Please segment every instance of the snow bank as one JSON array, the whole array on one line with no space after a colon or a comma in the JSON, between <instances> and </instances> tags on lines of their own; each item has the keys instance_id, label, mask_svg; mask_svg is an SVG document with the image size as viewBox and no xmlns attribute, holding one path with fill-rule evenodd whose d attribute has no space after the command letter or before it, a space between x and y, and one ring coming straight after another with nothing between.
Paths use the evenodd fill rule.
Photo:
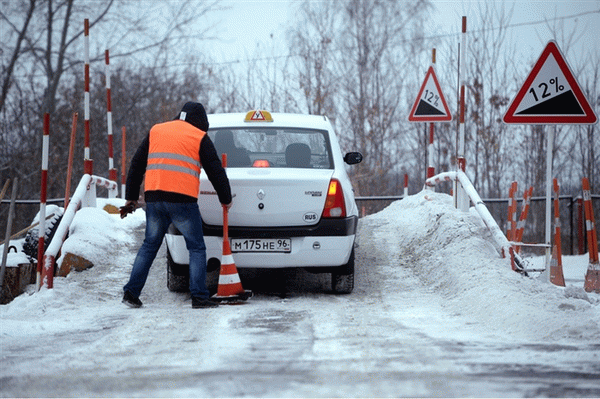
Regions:
<instances>
[{"instance_id":1,"label":"snow bank","mask_svg":"<svg viewBox=\"0 0 600 399\"><path fill-rule=\"evenodd\" d=\"M396 251L399 264L410 268L422 283L443 296L445 306L453 315L467 319L489 334L511 335L518 338L546 341L556 341L573 338L595 342L600 341L600 297L596 294L588 294L582 289L587 262L580 262L578 273L582 278L561 288L545 282L541 277L524 277L512 271L509 260L501 258L492 243L491 235L476 212L464 213L454 208L451 197L445 194L424 191L400 201L396 201L382 211L365 219L380 225L376 235L387 240L391 251Z\"/></svg>"},{"instance_id":2,"label":"snow bank","mask_svg":"<svg viewBox=\"0 0 600 399\"><path fill-rule=\"evenodd\" d=\"M113 214L103 211L105 205L113 205L117 208L125 204L125 200L119 199L98 199L96 208L87 207L79 210L76 214L69 230L69 234L62 247L62 256L57 260L57 265L61 264L66 253L71 253L82 257L94 263L110 262L109 256L112 256L111 248L133 242L134 238L131 229L145 223L145 213L139 209L124 219L120 219L120 214Z\"/></svg>"}]
</instances>

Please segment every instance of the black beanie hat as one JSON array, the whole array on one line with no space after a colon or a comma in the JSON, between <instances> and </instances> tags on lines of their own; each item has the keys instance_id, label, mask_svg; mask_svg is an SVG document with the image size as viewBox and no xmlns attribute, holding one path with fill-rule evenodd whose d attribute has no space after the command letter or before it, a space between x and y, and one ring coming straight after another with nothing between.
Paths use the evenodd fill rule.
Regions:
<instances>
[{"instance_id":1,"label":"black beanie hat","mask_svg":"<svg viewBox=\"0 0 600 399\"><path fill-rule=\"evenodd\" d=\"M205 132L209 129L209 124L205 110L202 104L193 102L187 102L182 108L176 119L184 120L191 124L197 128Z\"/></svg>"}]
</instances>

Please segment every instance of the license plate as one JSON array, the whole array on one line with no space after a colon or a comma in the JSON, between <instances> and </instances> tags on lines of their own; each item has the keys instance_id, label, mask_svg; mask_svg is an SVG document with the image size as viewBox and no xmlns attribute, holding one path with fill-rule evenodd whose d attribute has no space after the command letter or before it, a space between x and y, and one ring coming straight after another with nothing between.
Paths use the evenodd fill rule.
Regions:
<instances>
[{"instance_id":1,"label":"license plate","mask_svg":"<svg viewBox=\"0 0 600 399\"><path fill-rule=\"evenodd\" d=\"M288 239L231 239L231 248L232 252L280 252L287 253L291 252L291 239L287 238Z\"/></svg>"}]
</instances>

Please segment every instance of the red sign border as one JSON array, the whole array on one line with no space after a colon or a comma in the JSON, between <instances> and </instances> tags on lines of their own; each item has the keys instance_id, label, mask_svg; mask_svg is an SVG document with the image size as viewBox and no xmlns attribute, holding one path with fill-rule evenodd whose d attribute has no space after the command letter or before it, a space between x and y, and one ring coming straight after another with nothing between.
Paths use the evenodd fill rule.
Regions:
<instances>
[{"instance_id":1,"label":"red sign border","mask_svg":"<svg viewBox=\"0 0 600 399\"><path fill-rule=\"evenodd\" d=\"M409 122L441 122L439 121L447 122L452 121L452 116L446 102L445 98L438 81L433 66L430 66L428 70L415 102L412 108L408 118ZM445 111L447 115L441 116L433 116L429 115L423 116L416 116L415 113L429 77L429 75L432 75L436 87L440 96Z\"/></svg>"},{"instance_id":2,"label":"red sign border","mask_svg":"<svg viewBox=\"0 0 600 399\"><path fill-rule=\"evenodd\" d=\"M599 121L572 73L555 40L550 40L516 96L511 103L503 118L503 122L507 124L594 124ZM552 54L575 95L585 114L582 116L575 115L561 116L544 115L540 116L519 116L514 113L522 101L528 90L548 58L550 54Z\"/></svg>"}]
</instances>

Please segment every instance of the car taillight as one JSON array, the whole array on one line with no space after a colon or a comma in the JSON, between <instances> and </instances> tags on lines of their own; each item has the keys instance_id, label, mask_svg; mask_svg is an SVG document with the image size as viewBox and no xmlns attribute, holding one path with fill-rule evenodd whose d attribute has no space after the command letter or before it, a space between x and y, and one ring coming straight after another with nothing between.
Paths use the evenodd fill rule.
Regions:
<instances>
[{"instance_id":1,"label":"car taillight","mask_svg":"<svg viewBox=\"0 0 600 399\"><path fill-rule=\"evenodd\" d=\"M269 161L267 160L258 159L254 161L253 166L254 167L270 167Z\"/></svg>"},{"instance_id":2,"label":"car taillight","mask_svg":"<svg viewBox=\"0 0 600 399\"><path fill-rule=\"evenodd\" d=\"M344 197L341 185L339 181L335 179L331 179L328 190L322 217L328 218L341 217L345 217L346 213Z\"/></svg>"}]
</instances>

